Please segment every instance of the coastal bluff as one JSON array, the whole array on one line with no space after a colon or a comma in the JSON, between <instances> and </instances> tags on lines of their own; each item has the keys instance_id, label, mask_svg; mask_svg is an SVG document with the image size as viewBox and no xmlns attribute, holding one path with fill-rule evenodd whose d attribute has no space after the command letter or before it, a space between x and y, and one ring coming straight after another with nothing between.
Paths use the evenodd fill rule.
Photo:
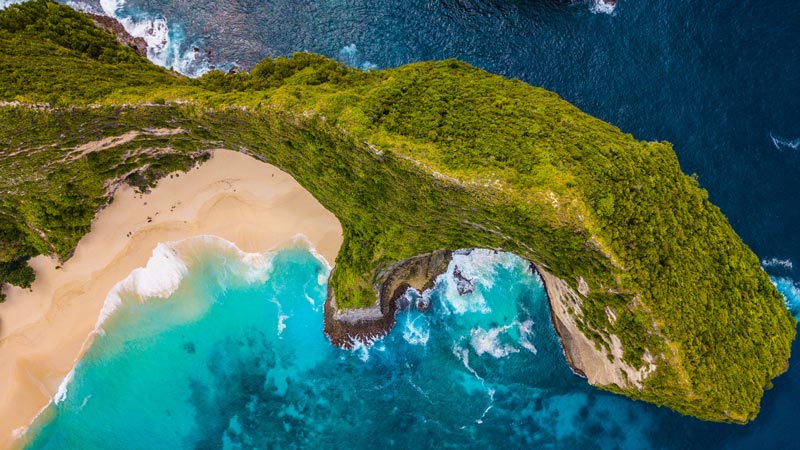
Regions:
<instances>
[{"instance_id":1,"label":"coastal bluff","mask_svg":"<svg viewBox=\"0 0 800 450\"><path fill-rule=\"evenodd\" d=\"M437 278L447 271L453 252L448 250L438 250L428 254L420 255L398 262L381 271L376 277L375 290L377 299L375 305L368 308L346 309L338 307L333 290L329 287L324 310L325 314L324 332L333 344L345 348L352 348L358 345L369 345L391 332L396 323L395 316L401 310L415 309L425 313L431 306L421 299L413 305L405 294L409 288L421 293L433 288ZM613 385L620 389L643 389L643 379L656 370L652 356L648 356L647 364L638 369L631 366L622 359L623 349L618 338L613 336L601 347L595 345L580 329L577 321L582 319L582 294L575 291L564 281L531 263L529 268L539 275L546 290L554 328L562 344L565 358L574 373L585 378L592 386L609 387ZM461 278L468 284L472 280ZM470 253L469 249L460 251Z\"/></svg>"},{"instance_id":2,"label":"coastal bluff","mask_svg":"<svg viewBox=\"0 0 800 450\"><path fill-rule=\"evenodd\" d=\"M706 420L745 423L757 417L764 390L787 368L796 323L756 258L695 178L685 175L669 142L645 142L579 110L553 92L495 75L456 60L422 62L391 69L362 71L319 55L298 53L289 58L265 59L248 72L226 73L217 70L192 80L152 64L80 13L47 0L35 0L0 10L0 216L0 282L28 288L36 277L28 262L40 254L66 261L121 183L145 193L171 174L190 169L217 148L239 151L286 172L342 224L342 241L329 282L331 318L325 327L334 342L345 343L347 332L337 324L365 324L365 340L387 328L397 294L407 285L422 290L443 268L449 250L479 248L511 252L535 265L547 287L556 327L571 365L597 386ZM94 151L83 151L92 143L105 142Z\"/></svg>"}]
</instances>

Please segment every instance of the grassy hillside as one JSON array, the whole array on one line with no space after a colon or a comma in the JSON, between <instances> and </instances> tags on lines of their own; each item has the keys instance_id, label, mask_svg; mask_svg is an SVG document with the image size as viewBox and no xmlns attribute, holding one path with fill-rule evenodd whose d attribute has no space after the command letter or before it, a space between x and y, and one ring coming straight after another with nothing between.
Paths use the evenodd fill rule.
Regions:
<instances>
[{"instance_id":1,"label":"grassy hillside","mask_svg":"<svg viewBox=\"0 0 800 450\"><path fill-rule=\"evenodd\" d=\"M211 148L224 147L244 151L287 170L340 220L346 237L330 281L341 306L367 306L375 302L374 278L386 265L430 250L481 247L509 250L539 264L576 288L580 277L589 285L580 326L602 348L613 334L622 340L626 362L640 368L645 350L654 355L658 369L641 391L628 387L608 388L709 420L745 422L756 416L764 387L786 369L796 325L758 262L694 179L683 174L669 143L640 142L610 125L586 115L551 92L493 75L458 61L426 62L383 71L361 72L312 54L263 61L250 72L228 75L215 72L193 81L157 68L91 25L91 20L63 6L38 0L0 11L0 101L26 103L0 107L0 280L26 287L34 278L26 259L37 254L55 254L66 259L88 227L96 210L108 202L114 183L127 180L144 188L169 171L189 168ZM84 155L76 151L80 144L133 131L142 133L127 144ZM186 132L170 136L153 136L147 129L180 128ZM618 317L613 324L607 319L607 307Z\"/></svg>"}]
</instances>

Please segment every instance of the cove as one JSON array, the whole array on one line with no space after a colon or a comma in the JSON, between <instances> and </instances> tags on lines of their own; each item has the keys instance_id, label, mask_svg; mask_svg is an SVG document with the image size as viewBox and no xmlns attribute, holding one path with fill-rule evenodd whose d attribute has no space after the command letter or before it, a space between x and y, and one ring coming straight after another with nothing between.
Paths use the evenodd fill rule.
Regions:
<instances>
[{"instance_id":1,"label":"cove","mask_svg":"<svg viewBox=\"0 0 800 450\"><path fill-rule=\"evenodd\" d=\"M378 445L389 448L713 448L749 427L709 424L592 388L569 370L550 320L548 303L542 283L527 262L511 254L480 250L455 255L431 291L406 293L410 303L423 298L431 304L429 312L400 311L393 332L368 347L361 345L347 351L331 345L322 333L323 309L330 268L301 243L267 255L245 254L221 239L204 237L159 246L151 261L153 268L118 288L119 301L111 303L92 343L58 400L42 413L21 441L29 449L127 449L374 448ZM142 291L152 296L140 301Z\"/></svg>"}]
</instances>

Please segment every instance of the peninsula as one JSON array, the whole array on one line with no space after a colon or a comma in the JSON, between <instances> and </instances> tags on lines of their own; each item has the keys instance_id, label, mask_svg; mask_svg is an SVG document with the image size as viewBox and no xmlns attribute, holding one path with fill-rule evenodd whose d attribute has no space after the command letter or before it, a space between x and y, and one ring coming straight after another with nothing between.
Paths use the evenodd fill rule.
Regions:
<instances>
[{"instance_id":1,"label":"peninsula","mask_svg":"<svg viewBox=\"0 0 800 450\"><path fill-rule=\"evenodd\" d=\"M396 297L407 285L423 289L442 269L451 250L485 248L512 252L530 261L546 284L554 321L570 364L593 385L707 420L744 423L756 417L764 389L786 369L796 325L757 259L694 178L684 175L669 143L640 141L584 113L549 91L491 74L456 60L418 63L379 71L359 71L317 55L299 53L290 58L265 59L249 72L213 72L193 80L155 66L78 11L44 0L35 0L0 11L0 247L0 281L28 288L36 276L28 261L39 254L66 260L120 187L128 184L144 194L167 175L202 164L211 149L231 149L268 163L289 174L341 223L343 238L329 283L326 330L336 344L374 339L392 326Z\"/></svg>"}]
</instances>

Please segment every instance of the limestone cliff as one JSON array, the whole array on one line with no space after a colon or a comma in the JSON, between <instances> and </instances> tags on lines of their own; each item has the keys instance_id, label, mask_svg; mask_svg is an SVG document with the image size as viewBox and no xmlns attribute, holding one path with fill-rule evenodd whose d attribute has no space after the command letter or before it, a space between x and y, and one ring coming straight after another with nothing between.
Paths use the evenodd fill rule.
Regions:
<instances>
[{"instance_id":1,"label":"limestone cliff","mask_svg":"<svg viewBox=\"0 0 800 450\"><path fill-rule=\"evenodd\" d=\"M97 14L88 14L97 26L114 35L121 45L131 47L140 55L146 57L148 48L146 41L141 37L135 37L129 34L120 22L114 18Z\"/></svg>"}]
</instances>

